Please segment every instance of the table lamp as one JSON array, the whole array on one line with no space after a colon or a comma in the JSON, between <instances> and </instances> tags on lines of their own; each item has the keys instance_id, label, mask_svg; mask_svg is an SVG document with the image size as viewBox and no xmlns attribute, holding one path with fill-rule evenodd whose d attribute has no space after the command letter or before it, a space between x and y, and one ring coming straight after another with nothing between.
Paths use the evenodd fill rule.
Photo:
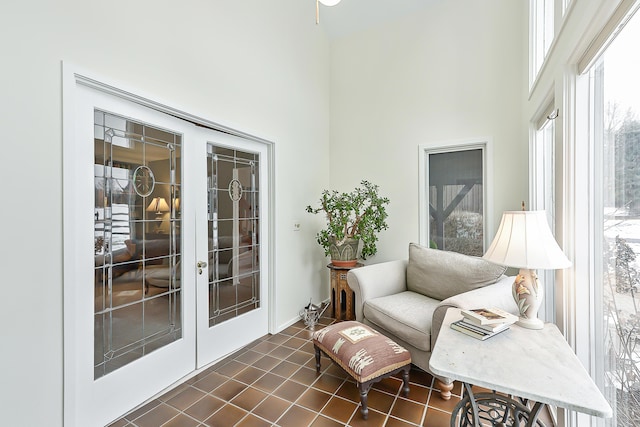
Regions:
<instances>
[{"instance_id":1,"label":"table lamp","mask_svg":"<svg viewBox=\"0 0 640 427\"><path fill-rule=\"evenodd\" d=\"M513 285L513 297L518 307L520 316L516 324L529 329L542 329L545 324L536 316L543 299L544 292L534 269L561 269L571 266L571 262L563 253L552 234L547 222L545 211L523 211L507 211L503 213L499 228L493 241L483 258L497 264L520 269Z\"/></svg>"},{"instance_id":2,"label":"table lamp","mask_svg":"<svg viewBox=\"0 0 640 427\"><path fill-rule=\"evenodd\" d=\"M161 197L154 197L146 210L150 212L155 212L157 219L161 219L164 212L169 212L170 208L165 198Z\"/></svg>"}]
</instances>

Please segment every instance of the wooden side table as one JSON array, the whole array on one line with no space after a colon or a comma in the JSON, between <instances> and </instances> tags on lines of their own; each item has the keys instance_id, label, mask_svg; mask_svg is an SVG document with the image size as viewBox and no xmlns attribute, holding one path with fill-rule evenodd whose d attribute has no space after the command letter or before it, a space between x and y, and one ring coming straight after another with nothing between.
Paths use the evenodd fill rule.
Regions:
<instances>
[{"instance_id":1,"label":"wooden side table","mask_svg":"<svg viewBox=\"0 0 640 427\"><path fill-rule=\"evenodd\" d=\"M353 267L339 267L332 264L326 265L330 270L331 294L331 301L333 309L333 317L339 320L355 320L355 295L348 285L347 280L347 273L350 269L363 266L363 263L358 263ZM342 313L342 305L343 301L345 306L345 313Z\"/></svg>"}]
</instances>

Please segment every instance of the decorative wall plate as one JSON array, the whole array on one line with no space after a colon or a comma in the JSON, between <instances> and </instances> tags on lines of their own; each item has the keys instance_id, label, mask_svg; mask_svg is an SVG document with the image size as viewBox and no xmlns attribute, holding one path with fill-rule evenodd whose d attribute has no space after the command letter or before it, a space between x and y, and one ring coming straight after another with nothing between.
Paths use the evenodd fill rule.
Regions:
<instances>
[{"instance_id":1,"label":"decorative wall plate","mask_svg":"<svg viewBox=\"0 0 640 427\"><path fill-rule=\"evenodd\" d=\"M243 190L242 185L239 180L235 179L233 179L229 184L228 190L230 198L235 202L239 201L241 199Z\"/></svg>"},{"instance_id":2,"label":"decorative wall plate","mask_svg":"<svg viewBox=\"0 0 640 427\"><path fill-rule=\"evenodd\" d=\"M146 197L152 193L155 186L155 179L154 175L152 171L149 167L143 165L136 168L133 174L133 180L134 188L136 192L139 196Z\"/></svg>"}]
</instances>

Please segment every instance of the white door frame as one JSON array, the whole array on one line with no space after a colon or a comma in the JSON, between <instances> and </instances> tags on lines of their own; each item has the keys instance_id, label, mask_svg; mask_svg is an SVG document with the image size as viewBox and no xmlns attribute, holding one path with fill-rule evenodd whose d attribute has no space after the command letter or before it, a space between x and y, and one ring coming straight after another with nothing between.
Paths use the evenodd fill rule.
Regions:
<instances>
[{"instance_id":1,"label":"white door frame","mask_svg":"<svg viewBox=\"0 0 640 427\"><path fill-rule=\"evenodd\" d=\"M74 165L78 158L78 145L75 141L75 121L76 109L79 98L79 86L91 88L180 119L214 130L219 131L264 144L267 148L268 188L264 189L268 195L268 217L265 231L273 236L275 228L275 199L274 195L275 181L275 144L270 141L224 126L157 101L147 96L142 96L131 90L125 90L123 85L117 82L109 82L105 79L96 77L94 73L89 73L72 64L62 63L63 101L63 165ZM68 426L79 425L76 418L79 409L77 404L78 396L82 391L78 384L78 376L79 362L76 350L80 344L76 327L73 307L78 303L73 281L76 274L75 255L77 251L77 243L68 232L77 219L73 210L69 209L72 205L74 187L68 185L79 179L73 167L63 167L63 206L67 207L63 215L64 242L63 259L64 323L64 424ZM275 295L275 238L268 238L266 252L267 276L269 297L267 302L269 311L268 329L272 334L275 329L276 300ZM143 402L131 402L131 407Z\"/></svg>"}]
</instances>

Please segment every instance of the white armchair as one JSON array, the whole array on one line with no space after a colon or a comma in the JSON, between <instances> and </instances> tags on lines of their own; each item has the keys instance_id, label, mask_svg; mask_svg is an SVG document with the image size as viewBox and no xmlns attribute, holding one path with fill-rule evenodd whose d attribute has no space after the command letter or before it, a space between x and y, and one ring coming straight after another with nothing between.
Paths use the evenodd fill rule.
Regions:
<instances>
[{"instance_id":1,"label":"white armchair","mask_svg":"<svg viewBox=\"0 0 640 427\"><path fill-rule=\"evenodd\" d=\"M400 260L370 265L350 270L347 275L348 284L355 294L355 319L370 326L410 350L413 365L429 372L429 360L447 309L451 307L466 308L497 307L512 313L517 313L517 307L511 295L512 277L503 276L505 268L488 262L480 258L426 248L412 243L409 249L409 260ZM436 378L436 386L444 399L449 399L453 385L451 378Z\"/></svg>"}]
</instances>

